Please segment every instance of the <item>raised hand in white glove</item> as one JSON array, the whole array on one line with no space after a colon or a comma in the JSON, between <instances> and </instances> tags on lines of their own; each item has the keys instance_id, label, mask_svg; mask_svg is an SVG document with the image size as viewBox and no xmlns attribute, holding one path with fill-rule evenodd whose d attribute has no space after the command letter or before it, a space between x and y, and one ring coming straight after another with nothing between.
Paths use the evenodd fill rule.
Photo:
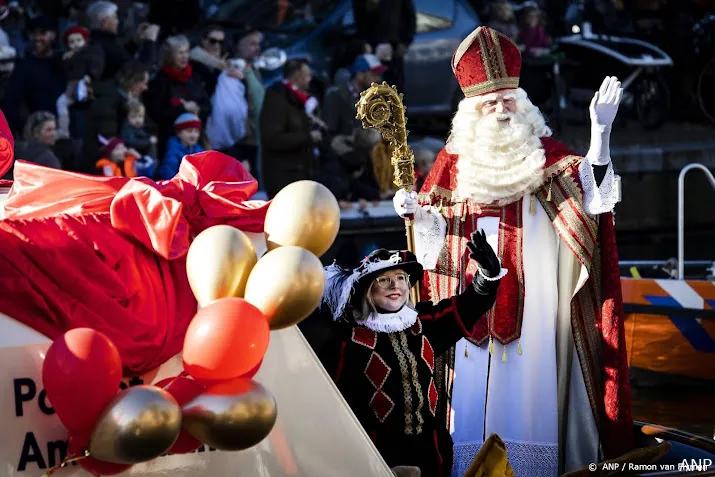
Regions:
<instances>
[{"instance_id":1,"label":"raised hand in white glove","mask_svg":"<svg viewBox=\"0 0 715 477\"><path fill-rule=\"evenodd\" d=\"M393 198L393 205L397 214L403 217L416 214L420 208L417 201L417 193L413 191L409 192L403 189L399 189L395 194Z\"/></svg>"},{"instance_id":2,"label":"raised hand in white glove","mask_svg":"<svg viewBox=\"0 0 715 477\"><path fill-rule=\"evenodd\" d=\"M617 113L622 95L622 90L620 81L615 77L606 77L603 82L599 90L595 93L590 105L591 131L591 142L587 157L592 165L607 165L610 161L610 147L609 145L611 128Z\"/></svg>"}]
</instances>

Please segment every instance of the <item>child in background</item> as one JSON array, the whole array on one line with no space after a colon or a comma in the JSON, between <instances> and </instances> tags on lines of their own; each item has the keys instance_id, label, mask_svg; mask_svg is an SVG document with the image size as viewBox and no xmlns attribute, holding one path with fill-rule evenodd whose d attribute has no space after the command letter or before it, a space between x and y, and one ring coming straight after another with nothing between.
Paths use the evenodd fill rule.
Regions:
<instances>
[{"instance_id":1,"label":"child in background","mask_svg":"<svg viewBox=\"0 0 715 477\"><path fill-rule=\"evenodd\" d=\"M171 137L168 142L165 155L159 169L159 179L171 179L177 174L182 160L185 155L203 152L204 150L198 143L200 137L202 124L200 118L196 115L192 113L183 113L175 120L174 125L176 136Z\"/></svg>"},{"instance_id":2,"label":"child in background","mask_svg":"<svg viewBox=\"0 0 715 477\"><path fill-rule=\"evenodd\" d=\"M120 132L120 137L128 147L134 149L143 155L148 155L154 158L157 156L156 148L157 140L156 136L151 135L146 131L145 124L145 107L140 101L133 99L128 101L126 105L127 115L127 119Z\"/></svg>"},{"instance_id":3,"label":"child in background","mask_svg":"<svg viewBox=\"0 0 715 477\"><path fill-rule=\"evenodd\" d=\"M125 177L152 176L155 168L155 162L148 156L141 156L136 150L128 148L122 139L115 137L108 140L100 137L100 141L104 144L100 151L100 158L96 163L96 167L99 174L108 177Z\"/></svg>"},{"instance_id":4,"label":"child in background","mask_svg":"<svg viewBox=\"0 0 715 477\"><path fill-rule=\"evenodd\" d=\"M89 36L89 30L80 26L72 26L66 30L62 37L66 50L62 58L63 62L63 68L69 81L78 81L84 79L87 84L93 79L97 79L102 73L104 66L104 61L102 56L88 46Z\"/></svg>"},{"instance_id":5,"label":"child in background","mask_svg":"<svg viewBox=\"0 0 715 477\"><path fill-rule=\"evenodd\" d=\"M58 114L58 137L63 138L71 137L75 139L84 138L86 126L86 114L92 94L92 81L100 76L104 67L104 58L88 45L89 31L81 26L72 26L65 31L62 37L66 50L62 58L62 66L68 81L68 89L57 99L56 106Z\"/></svg>"},{"instance_id":6,"label":"child in background","mask_svg":"<svg viewBox=\"0 0 715 477\"><path fill-rule=\"evenodd\" d=\"M549 52L549 48L553 42L546 32L543 12L539 9L534 7L528 7L524 9L523 18L523 23L520 29L519 38L519 42L524 45L527 52L539 57Z\"/></svg>"}]
</instances>

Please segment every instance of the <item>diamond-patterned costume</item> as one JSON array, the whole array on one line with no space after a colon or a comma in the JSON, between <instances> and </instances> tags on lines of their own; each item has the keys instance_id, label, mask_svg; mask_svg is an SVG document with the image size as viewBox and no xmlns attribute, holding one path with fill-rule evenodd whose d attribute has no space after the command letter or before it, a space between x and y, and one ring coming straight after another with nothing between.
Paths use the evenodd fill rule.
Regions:
<instances>
[{"instance_id":1,"label":"diamond-patterned costume","mask_svg":"<svg viewBox=\"0 0 715 477\"><path fill-rule=\"evenodd\" d=\"M325 313L318 313L300 324L301 328L344 397L389 466L407 465L421 467L423 477L448 476L452 465L452 440L448 432L435 417L439 397L435 383L435 359L453 346L471 330L477 318L485 313L494 302L498 282L489 282L490 295L479 295L472 286L460 295L443 300L435 305L430 302L419 303L416 308L418 317L412 326L400 332L385 332L375 331L346 320L333 321Z\"/></svg>"}]
</instances>

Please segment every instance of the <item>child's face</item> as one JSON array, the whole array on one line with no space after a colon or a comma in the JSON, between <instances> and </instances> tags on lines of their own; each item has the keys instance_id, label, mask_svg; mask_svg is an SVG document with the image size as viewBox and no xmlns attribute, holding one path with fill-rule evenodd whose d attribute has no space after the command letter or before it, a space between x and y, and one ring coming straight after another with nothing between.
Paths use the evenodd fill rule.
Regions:
<instances>
[{"instance_id":1,"label":"child's face","mask_svg":"<svg viewBox=\"0 0 715 477\"><path fill-rule=\"evenodd\" d=\"M200 130L196 128L188 128L190 129L185 129L178 132L178 136L182 144L186 146L192 146L196 145L199 139L200 134Z\"/></svg>"},{"instance_id":2,"label":"child's face","mask_svg":"<svg viewBox=\"0 0 715 477\"><path fill-rule=\"evenodd\" d=\"M75 33L68 36L68 47L70 51L75 51L85 46L86 42L83 35Z\"/></svg>"},{"instance_id":3,"label":"child's face","mask_svg":"<svg viewBox=\"0 0 715 477\"><path fill-rule=\"evenodd\" d=\"M144 110L135 110L137 111L132 111L128 113L127 119L130 125L135 128L141 128L144 126L145 114Z\"/></svg>"},{"instance_id":4,"label":"child's face","mask_svg":"<svg viewBox=\"0 0 715 477\"><path fill-rule=\"evenodd\" d=\"M510 21L514 18L514 14L511 5L508 3L502 3L504 4L499 4L495 6L496 10L496 16L498 20L506 22Z\"/></svg>"},{"instance_id":5,"label":"child's face","mask_svg":"<svg viewBox=\"0 0 715 477\"><path fill-rule=\"evenodd\" d=\"M529 27L535 27L539 26L540 22L540 13L539 11L535 11L531 10L527 15L526 22Z\"/></svg>"},{"instance_id":6,"label":"child's face","mask_svg":"<svg viewBox=\"0 0 715 477\"><path fill-rule=\"evenodd\" d=\"M127 154L127 147L123 144L119 144L113 150L109 159L116 163L124 160Z\"/></svg>"}]
</instances>

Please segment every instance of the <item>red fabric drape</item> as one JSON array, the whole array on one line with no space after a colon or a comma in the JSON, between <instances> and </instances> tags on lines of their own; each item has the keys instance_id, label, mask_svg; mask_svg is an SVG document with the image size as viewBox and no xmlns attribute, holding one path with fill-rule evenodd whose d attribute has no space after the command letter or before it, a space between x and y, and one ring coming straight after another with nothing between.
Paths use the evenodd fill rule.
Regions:
<instances>
[{"instance_id":1,"label":"red fabric drape","mask_svg":"<svg viewBox=\"0 0 715 477\"><path fill-rule=\"evenodd\" d=\"M0 110L0 187L11 186L11 182L1 179L11 167L14 159L14 138L6 119L4 113Z\"/></svg>"},{"instance_id":2,"label":"red fabric drape","mask_svg":"<svg viewBox=\"0 0 715 477\"><path fill-rule=\"evenodd\" d=\"M262 232L268 202L247 200L257 191L257 183L234 158L212 151L186 156L176 177L170 180L155 182L145 178L101 177L72 173L18 161L15 166L15 181L5 203L6 218L0 222L0 310L53 339L72 328L89 326L104 333L119 347L126 373L140 374L156 368L181 350L186 329L197 308L186 277L185 256L193 236L212 225L227 224L249 232Z\"/></svg>"}]
</instances>

